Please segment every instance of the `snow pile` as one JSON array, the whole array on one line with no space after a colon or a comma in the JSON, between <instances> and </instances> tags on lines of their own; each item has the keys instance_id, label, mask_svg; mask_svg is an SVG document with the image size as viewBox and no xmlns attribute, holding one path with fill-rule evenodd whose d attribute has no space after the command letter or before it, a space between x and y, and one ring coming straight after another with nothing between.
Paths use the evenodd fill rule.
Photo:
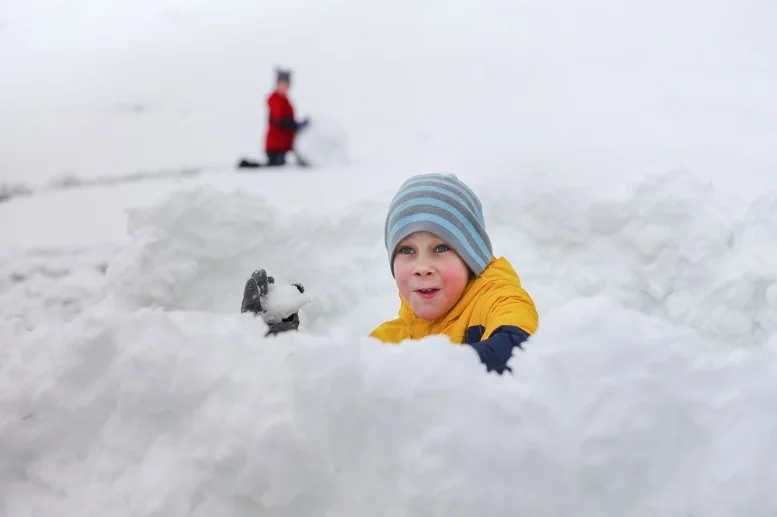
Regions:
<instances>
[{"instance_id":1,"label":"snow pile","mask_svg":"<svg viewBox=\"0 0 777 517\"><path fill-rule=\"evenodd\" d=\"M45 251L6 255L0 259L0 304L3 316L20 318L28 328L49 317L73 317L85 306L110 295L127 311L145 307L230 313L239 310L244 283L253 270L263 268L281 284L302 283L311 302L301 312L302 327L314 332L329 332L340 323L367 333L380 322L393 316L399 304L387 264L382 239L384 213L393 189L369 195L360 203L314 210L309 200L295 206L269 192L265 195L238 189L200 187L176 192L130 210L127 225L128 243L117 251L113 245L78 251ZM482 197L488 227L497 253L510 258L543 313L576 298L605 295L639 312L701 332L709 340L736 345L762 343L777 332L777 262L768 258L777 255L777 196L767 193L744 208L735 210L720 201L709 185L685 173L653 176L618 195L589 189L566 189L535 179L467 178ZM513 196L516 191L531 192L524 196Z\"/></svg>"},{"instance_id":2,"label":"snow pile","mask_svg":"<svg viewBox=\"0 0 777 517\"><path fill-rule=\"evenodd\" d=\"M296 136L294 145L296 150L310 163L318 167L327 166L340 166L347 165L350 160L348 148L348 139L346 131L336 121L325 116L317 115L307 128Z\"/></svg>"},{"instance_id":3,"label":"snow pile","mask_svg":"<svg viewBox=\"0 0 777 517\"><path fill-rule=\"evenodd\" d=\"M735 344L761 343L777 332L777 262L766 258L777 255L777 195L765 195L737 216L716 198L713 188L688 174L670 174L651 177L621 196L584 189L564 190L555 185L489 178L472 182L482 197L487 224L497 253L509 257L543 312L577 298L602 294L642 313L697 330L710 339ZM253 270L263 268L281 283L303 283L313 302L302 311L317 332L331 328L334 319L349 319L357 310L364 332L396 313L396 289L387 267L382 240L383 219L390 194L375 195L361 204L324 216L306 211L290 213L253 194L199 189L175 193L164 202L132 211L129 220L130 243L108 266L108 288L131 309L143 307L231 312L239 307L243 284ZM532 193L515 197L516 190Z\"/></svg>"},{"instance_id":4,"label":"snow pile","mask_svg":"<svg viewBox=\"0 0 777 517\"><path fill-rule=\"evenodd\" d=\"M770 193L735 211L719 200L710 186L683 174L655 176L622 193L565 188L528 177L468 179L481 196L496 252L510 257L541 309L541 329L512 361L513 376L487 375L471 347L451 345L442 338L386 346L364 337L377 323L394 316L398 303L382 243L385 208L394 190L374 189L361 203L307 206L287 203L271 181L259 181L254 192L204 187L177 192L129 211L126 246L7 256L3 257L0 337L0 507L6 515L252 515L566 515L583 510L593 515L773 515L777 510L777 456L770 444L776 419L770 410L777 400L775 304L777 203ZM245 279L254 269L265 268L281 287L300 282L311 301L300 313L302 332L266 338L263 320L238 312ZM286 178L291 189L303 174Z\"/></svg>"},{"instance_id":5,"label":"snow pile","mask_svg":"<svg viewBox=\"0 0 777 517\"><path fill-rule=\"evenodd\" d=\"M348 333L329 338L292 334L263 339L264 324L250 316L147 310L115 312L108 304L91 308L69 325L52 323L23 336L4 323L1 342L15 344L0 348L0 506L6 515L160 516L443 515L634 515L773 515L777 508L777 456L771 444L775 420L772 409L777 400L777 339L763 349L714 351L688 334L605 300L575 301L545 315L545 328L513 362L514 376L486 375L473 350L435 338L394 347Z\"/></svg>"},{"instance_id":6,"label":"snow pile","mask_svg":"<svg viewBox=\"0 0 777 517\"><path fill-rule=\"evenodd\" d=\"M23 327L31 329L48 320L69 320L81 313L84 309L104 298L104 279L108 263L117 250L112 246L97 246L89 249L45 249L34 251L0 254L0 319L13 320Z\"/></svg>"},{"instance_id":7,"label":"snow pile","mask_svg":"<svg viewBox=\"0 0 777 517\"><path fill-rule=\"evenodd\" d=\"M346 316L361 303L377 295L364 289L365 285L375 284L376 271L387 270L381 250L383 209L376 201L351 207L341 214L322 216L304 212L290 215L271 205L265 197L241 192L226 192L201 188L173 194L163 202L130 211L128 226L132 241L109 262L106 278L106 293L111 293L126 311L146 307L158 307L167 310L189 310L232 313L239 311L245 281L255 269L264 269L279 284L301 283L310 302L300 315L304 326L314 329L328 329L336 318Z\"/></svg>"},{"instance_id":8,"label":"snow pile","mask_svg":"<svg viewBox=\"0 0 777 517\"><path fill-rule=\"evenodd\" d=\"M0 171L0 253L0 515L278 516L321 515L488 515L771 516L777 513L777 458L773 441L777 395L777 196L764 190L774 184L775 40L760 11L727 2L656 2L631 5L605 0L581 7L573 2L468 4L434 0L419 9L402 2L378 6L355 0L326 5L308 0L275 3L269 25L265 2L134 2L35 5L17 0L0 21L0 68L9 70L2 100ZM509 256L541 311L541 329L513 361L514 376L486 375L473 350L435 338L393 347L363 337L399 305L382 246L383 215L400 175L452 167L480 193L497 254ZM238 155L259 153L266 124L264 100L277 59L295 68L294 105L314 121L299 143L302 154L323 167L306 176L264 171L261 177L231 173ZM262 267L284 286L301 282L310 301L301 311L301 332L266 338L263 320L238 313L245 279ZM676 167L703 171L727 196L761 195L740 210L704 182L682 173L656 176L617 194L604 188L628 175ZM132 203L125 242L113 241L126 218L116 209ZM202 186L158 199L161 195L196 181Z\"/></svg>"},{"instance_id":9,"label":"snow pile","mask_svg":"<svg viewBox=\"0 0 777 517\"><path fill-rule=\"evenodd\" d=\"M506 179L481 185L489 230L498 252L514 257L518 271L528 278L530 290L547 309L578 297L605 294L640 312L698 330L710 339L739 344L763 342L777 332L777 251L777 193L767 193L756 199L741 213L722 201L709 183L687 173L677 172L646 177L630 191L617 195L590 188L563 188L538 181Z\"/></svg>"}]
</instances>

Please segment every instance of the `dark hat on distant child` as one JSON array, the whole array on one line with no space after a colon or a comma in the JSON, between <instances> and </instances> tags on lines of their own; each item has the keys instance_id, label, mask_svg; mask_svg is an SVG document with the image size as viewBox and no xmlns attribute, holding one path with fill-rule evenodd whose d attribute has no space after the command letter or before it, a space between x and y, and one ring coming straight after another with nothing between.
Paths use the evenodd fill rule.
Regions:
<instances>
[{"instance_id":1,"label":"dark hat on distant child","mask_svg":"<svg viewBox=\"0 0 777 517\"><path fill-rule=\"evenodd\" d=\"M283 81L291 83L291 71L286 69L278 68L276 68L276 82L280 82Z\"/></svg>"},{"instance_id":2,"label":"dark hat on distant child","mask_svg":"<svg viewBox=\"0 0 777 517\"><path fill-rule=\"evenodd\" d=\"M480 274L490 262L493 255L492 245L486 230L481 203L476 194L453 174L442 174L432 173L412 177L403 183L391 202L389 206L384 229L385 243L392 273L394 256L401 241L413 233L423 231L431 233L443 240L459 255L476 277Z\"/></svg>"}]
</instances>

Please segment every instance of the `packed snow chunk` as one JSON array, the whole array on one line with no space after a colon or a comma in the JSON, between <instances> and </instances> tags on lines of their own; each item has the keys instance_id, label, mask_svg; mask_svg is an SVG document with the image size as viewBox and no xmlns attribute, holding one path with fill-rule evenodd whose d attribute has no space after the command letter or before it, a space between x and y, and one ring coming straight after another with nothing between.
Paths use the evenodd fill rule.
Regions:
<instances>
[{"instance_id":1,"label":"packed snow chunk","mask_svg":"<svg viewBox=\"0 0 777 517\"><path fill-rule=\"evenodd\" d=\"M595 515L773 515L777 510L777 452L772 445L777 397L777 342L731 353L604 299L577 301L545 314L543 328L511 360L513 375L487 374L473 349L437 337L391 345L347 333L325 338L294 331L265 339L262 321L237 315L147 310L123 313L101 303L67 323L55 323L27 334L0 321L0 485L5 506L19 515L205 515L216 510L239 516L340 515L344 516L513 515L567 516L583 508Z\"/></svg>"},{"instance_id":2,"label":"packed snow chunk","mask_svg":"<svg viewBox=\"0 0 777 517\"><path fill-rule=\"evenodd\" d=\"M310 302L310 297L303 293L294 285L284 285L270 284L268 290L268 295L261 298L261 304L266 313L266 318L268 323L277 323L297 312Z\"/></svg>"},{"instance_id":3,"label":"packed snow chunk","mask_svg":"<svg viewBox=\"0 0 777 517\"><path fill-rule=\"evenodd\" d=\"M335 122L325 116L317 115L304 130L297 134L294 144L295 150L307 161L312 165L317 167L326 166L347 165L349 160L347 132Z\"/></svg>"}]
</instances>

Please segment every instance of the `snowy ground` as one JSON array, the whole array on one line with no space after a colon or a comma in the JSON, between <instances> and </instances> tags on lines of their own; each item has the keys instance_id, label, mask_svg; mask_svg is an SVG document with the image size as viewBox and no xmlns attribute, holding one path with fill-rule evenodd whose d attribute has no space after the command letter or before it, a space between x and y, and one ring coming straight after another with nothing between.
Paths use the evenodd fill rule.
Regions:
<instances>
[{"instance_id":1,"label":"snowy ground","mask_svg":"<svg viewBox=\"0 0 777 517\"><path fill-rule=\"evenodd\" d=\"M777 513L774 403L777 398L777 128L775 6L767 1L622 4L614 0L542 2L392 2L380 6L354 0L321 4L310 0L112 3L9 0L0 9L0 69L5 70L0 110L0 193L19 193L0 205L0 516L87 515L415 516L442 515L772 516ZM479 192L496 252L510 257L540 309L540 330L512 363L514 376L486 375L472 350L436 339L385 347L364 336L399 307L381 240L386 204L404 176L431 170L453 171ZM305 144L325 165L312 170L236 174L230 167L238 155L259 153L264 126L263 96L276 63L298 71L293 95L300 112L312 114L317 130ZM302 282L312 302L302 311L302 333L265 339L261 322L238 314L244 278L260 266L283 282ZM331 154L322 135L341 145Z\"/></svg>"}]
</instances>

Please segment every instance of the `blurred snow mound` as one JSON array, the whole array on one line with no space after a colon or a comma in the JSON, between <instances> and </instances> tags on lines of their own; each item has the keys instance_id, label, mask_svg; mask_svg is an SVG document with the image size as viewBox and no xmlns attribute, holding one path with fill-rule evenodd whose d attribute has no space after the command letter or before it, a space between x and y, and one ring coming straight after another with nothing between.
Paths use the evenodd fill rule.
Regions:
<instances>
[{"instance_id":1,"label":"blurred snow mound","mask_svg":"<svg viewBox=\"0 0 777 517\"><path fill-rule=\"evenodd\" d=\"M85 249L41 249L22 253L9 251L0 254L0 319L13 320L27 328L34 328L42 321L60 319L68 320L78 315L86 308L102 299L104 295L104 277L108 262L117 251L111 244Z\"/></svg>"},{"instance_id":2,"label":"blurred snow mound","mask_svg":"<svg viewBox=\"0 0 777 517\"><path fill-rule=\"evenodd\" d=\"M307 160L316 167L328 166L345 165L349 162L348 143L348 137L346 131L333 120L326 117L317 116L311 120L310 125L295 138L294 148Z\"/></svg>"},{"instance_id":3,"label":"blurred snow mound","mask_svg":"<svg viewBox=\"0 0 777 517\"><path fill-rule=\"evenodd\" d=\"M651 177L620 198L587 190L567 190L540 184L525 186L530 195L520 196L498 184L478 185L496 253L508 256L543 313L570 300L603 294L645 314L702 332L704 336L722 343L763 343L777 332L777 261L768 259L777 255L777 196L770 193L755 201L743 215L734 215L717 200L711 187L684 173ZM397 297L386 265L382 239L386 200L378 197L329 217L302 212L286 217L258 196L201 189L176 194L157 206L132 211L128 229L134 241L108 266L109 289L133 308L153 306L174 309L232 312L239 306L243 284L252 271L263 267L281 283L300 282L310 289L311 304L303 310L314 329L330 328L333 319L345 317L366 304L380 304L390 310L375 319L375 325L395 314Z\"/></svg>"},{"instance_id":4,"label":"blurred snow mound","mask_svg":"<svg viewBox=\"0 0 777 517\"><path fill-rule=\"evenodd\" d=\"M368 244L381 242L382 215L372 204L353 207L343 215L315 216L304 213L288 216L271 206L266 199L237 191L227 192L205 189L177 192L160 204L130 211L127 225L132 242L114 257L107 269L107 290L127 311L151 306L168 310L189 310L234 313L239 310L245 282L254 270L262 268L280 284L302 283L309 302L300 316L307 328L328 328L334 318L346 315L364 300L362 279L376 276L372 264L380 261L381 269L388 269L382 261L384 255Z\"/></svg>"},{"instance_id":5,"label":"blurred snow mound","mask_svg":"<svg viewBox=\"0 0 777 517\"><path fill-rule=\"evenodd\" d=\"M762 343L777 332L777 261L771 259L777 255L777 193L767 193L754 201L743 214L734 213L716 196L712 186L687 173L677 172L647 177L622 196L607 195L594 189L569 188L547 185L541 179L508 189L503 185L516 183L508 178L480 186L487 224L498 252L512 257L520 274L530 280L527 285L542 307L554 307L576 297L604 294L640 312L701 331L706 337L725 343Z\"/></svg>"},{"instance_id":6,"label":"blurred snow mound","mask_svg":"<svg viewBox=\"0 0 777 517\"><path fill-rule=\"evenodd\" d=\"M0 184L0 203L11 200L14 197L31 195L33 192L33 188L26 184L21 182L14 182L2 181Z\"/></svg>"},{"instance_id":7,"label":"blurred snow mound","mask_svg":"<svg viewBox=\"0 0 777 517\"><path fill-rule=\"evenodd\" d=\"M90 308L69 324L55 324L21 335L6 323L0 323L0 342L14 344L0 348L0 497L7 515L260 516L336 515L340 516L627 515L768 516L777 512L777 451L771 447L777 399L777 340L762 348L722 352L711 350L690 335L601 298L572 302L546 315L543 329L513 360L514 376L487 375L471 347L451 345L439 337L394 346L347 334L324 338L297 332L263 339L264 323L249 316L142 309L132 313L118 312L107 303Z\"/></svg>"}]
</instances>

